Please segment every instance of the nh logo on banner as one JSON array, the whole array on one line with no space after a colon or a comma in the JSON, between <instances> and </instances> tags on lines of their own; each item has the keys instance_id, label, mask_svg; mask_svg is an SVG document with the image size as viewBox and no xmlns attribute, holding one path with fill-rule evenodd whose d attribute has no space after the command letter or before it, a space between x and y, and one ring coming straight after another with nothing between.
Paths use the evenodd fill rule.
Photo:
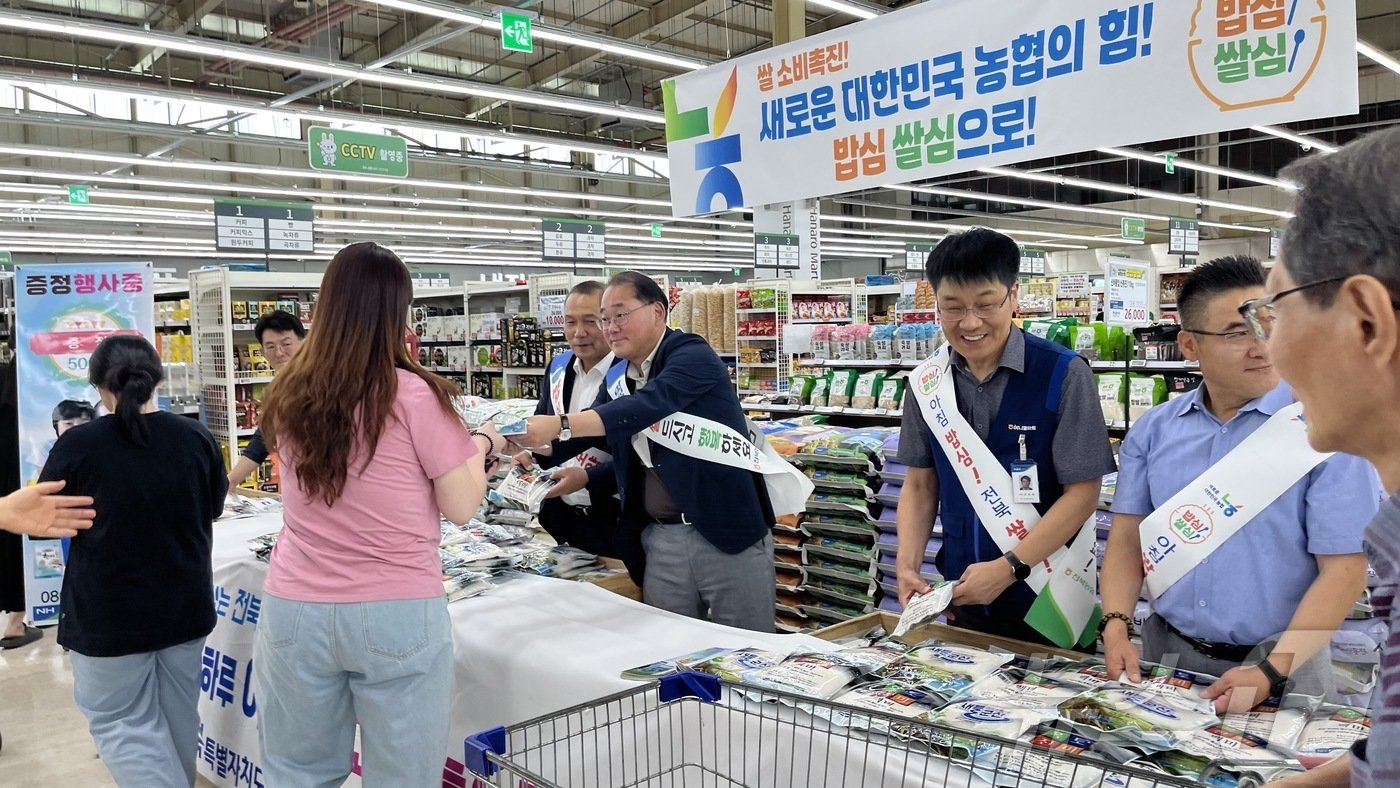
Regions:
<instances>
[{"instance_id":1,"label":"nh logo on banner","mask_svg":"<svg viewBox=\"0 0 1400 788\"><path fill-rule=\"evenodd\" d=\"M1072 3L1040 0L944 0L917 5L663 81L675 216L688 216L809 199L1104 147L1357 112L1356 0L1082 0ZM1123 97L1139 94L1144 84L1153 86L1153 102L1165 112L1123 112Z\"/></svg>"}]
</instances>

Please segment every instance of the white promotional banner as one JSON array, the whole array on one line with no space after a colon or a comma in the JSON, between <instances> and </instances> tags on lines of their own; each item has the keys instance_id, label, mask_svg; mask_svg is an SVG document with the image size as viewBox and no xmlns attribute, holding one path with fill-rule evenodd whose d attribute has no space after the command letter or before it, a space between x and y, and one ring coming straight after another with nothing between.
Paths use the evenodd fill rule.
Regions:
<instances>
[{"instance_id":1,"label":"white promotional banner","mask_svg":"<svg viewBox=\"0 0 1400 788\"><path fill-rule=\"evenodd\" d=\"M1356 0L1153 0L1082 0L1050 3L1043 0L942 0L918 5L663 81L674 216L691 216L865 189L1092 149L1357 112ZM1157 112L1130 111L1148 98Z\"/></svg>"},{"instance_id":2,"label":"white promotional banner","mask_svg":"<svg viewBox=\"0 0 1400 788\"><path fill-rule=\"evenodd\" d=\"M1106 264L1105 321L1111 325L1143 325L1149 323L1151 270L1148 264L1124 258L1109 257Z\"/></svg>"}]
</instances>

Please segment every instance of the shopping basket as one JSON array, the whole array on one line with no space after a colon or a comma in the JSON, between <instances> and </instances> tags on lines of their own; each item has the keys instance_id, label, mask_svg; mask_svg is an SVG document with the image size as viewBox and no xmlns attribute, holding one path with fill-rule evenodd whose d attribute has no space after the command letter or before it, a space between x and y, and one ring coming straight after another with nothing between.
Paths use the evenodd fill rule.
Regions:
<instances>
[{"instance_id":1,"label":"shopping basket","mask_svg":"<svg viewBox=\"0 0 1400 788\"><path fill-rule=\"evenodd\" d=\"M470 771L485 783L503 788L893 788L914 786L1046 788L1188 786L1202 783L1047 750L1004 739L940 727L792 694L729 683L705 674L680 673L650 684L514 725L478 733L465 739L465 763ZM1226 783L1210 780L1210 785L1237 785L1231 777ZM1207 776L1222 768L1214 763Z\"/></svg>"}]
</instances>

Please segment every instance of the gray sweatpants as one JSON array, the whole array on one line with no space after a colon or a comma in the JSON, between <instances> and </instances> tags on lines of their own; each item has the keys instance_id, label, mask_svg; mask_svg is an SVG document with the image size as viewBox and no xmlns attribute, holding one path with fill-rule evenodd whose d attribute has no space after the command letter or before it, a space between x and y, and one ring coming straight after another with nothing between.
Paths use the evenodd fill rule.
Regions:
<instances>
[{"instance_id":1,"label":"gray sweatpants","mask_svg":"<svg viewBox=\"0 0 1400 788\"><path fill-rule=\"evenodd\" d=\"M775 627L775 578L772 535L768 534L738 554L728 554L715 547L691 525L651 523L640 536L647 558L642 597L646 604L682 615L743 629L771 633Z\"/></svg>"},{"instance_id":2,"label":"gray sweatpants","mask_svg":"<svg viewBox=\"0 0 1400 788\"><path fill-rule=\"evenodd\" d=\"M1172 666L1184 670L1212 675L1218 677L1228 670L1238 667L1239 663L1212 659L1199 653L1187 642L1167 629L1165 622L1159 615L1154 614L1144 623L1142 634L1144 660ZM1329 650L1325 645L1312 659L1291 671L1290 678L1294 683L1294 693L1325 698L1335 703L1335 679L1333 675ZM1250 664L1256 662L1279 639L1273 636L1254 650L1245 661Z\"/></svg>"}]
</instances>

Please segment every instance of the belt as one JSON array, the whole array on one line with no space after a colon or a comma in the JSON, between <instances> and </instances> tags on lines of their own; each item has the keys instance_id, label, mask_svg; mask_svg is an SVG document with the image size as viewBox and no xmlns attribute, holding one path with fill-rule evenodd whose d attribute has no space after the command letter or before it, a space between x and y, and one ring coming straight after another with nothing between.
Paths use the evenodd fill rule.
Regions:
<instances>
[{"instance_id":1,"label":"belt","mask_svg":"<svg viewBox=\"0 0 1400 788\"><path fill-rule=\"evenodd\" d=\"M666 525L693 525L693 522L688 519L686 515L682 514L677 518L668 518L664 519L660 518L653 518L653 521L659 524Z\"/></svg>"},{"instance_id":2,"label":"belt","mask_svg":"<svg viewBox=\"0 0 1400 788\"><path fill-rule=\"evenodd\" d=\"M1242 663L1257 647L1207 641L1191 637L1181 632L1163 617L1161 620L1168 631L1184 641L1200 654L1215 660L1236 663Z\"/></svg>"}]
</instances>

